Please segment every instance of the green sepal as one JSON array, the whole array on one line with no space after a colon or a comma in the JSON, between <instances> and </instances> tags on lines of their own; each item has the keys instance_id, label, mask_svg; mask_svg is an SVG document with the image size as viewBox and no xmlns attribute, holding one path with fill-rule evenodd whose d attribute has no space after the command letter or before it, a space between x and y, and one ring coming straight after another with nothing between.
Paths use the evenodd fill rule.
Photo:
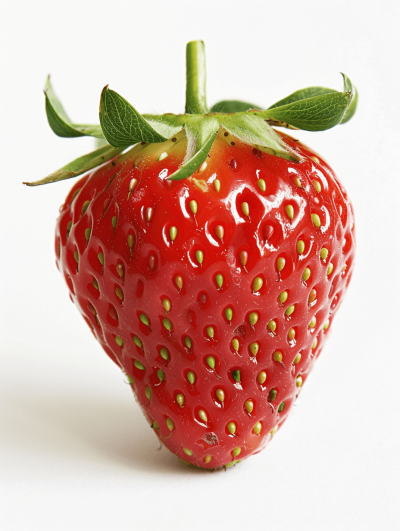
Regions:
<instances>
[{"instance_id":1,"label":"green sepal","mask_svg":"<svg viewBox=\"0 0 400 531\"><path fill-rule=\"evenodd\" d=\"M263 110L260 106L250 103L237 100L223 100L215 104L214 104L210 110L211 113L230 113L243 112L254 109L257 110Z\"/></svg>"},{"instance_id":2,"label":"green sepal","mask_svg":"<svg viewBox=\"0 0 400 531\"><path fill-rule=\"evenodd\" d=\"M134 107L115 91L111 90L107 86L102 90L100 105L100 122L103 133L109 144L115 147L127 147L141 142L154 143L164 142L169 137L163 135L156 131L149 123Z\"/></svg>"},{"instance_id":3,"label":"green sepal","mask_svg":"<svg viewBox=\"0 0 400 531\"><path fill-rule=\"evenodd\" d=\"M358 102L358 92L355 86L354 89L354 95L349 106L348 107L345 114L340 123L341 124L343 124L349 121L353 116L355 114Z\"/></svg>"},{"instance_id":4,"label":"green sepal","mask_svg":"<svg viewBox=\"0 0 400 531\"><path fill-rule=\"evenodd\" d=\"M51 128L55 134L61 137L71 137L92 136L100 139L104 138L100 125L77 124L72 122L66 113L61 103L54 93L53 89L50 82L50 76L48 76L46 82L44 90L46 111L48 122Z\"/></svg>"},{"instance_id":5,"label":"green sepal","mask_svg":"<svg viewBox=\"0 0 400 531\"><path fill-rule=\"evenodd\" d=\"M190 119L188 119L185 125L185 129L187 138L187 152L180 168L167 179L171 180L181 180L186 178L193 174L206 159L215 139L219 129L219 122L213 116L197 116L191 115Z\"/></svg>"},{"instance_id":6,"label":"green sepal","mask_svg":"<svg viewBox=\"0 0 400 531\"><path fill-rule=\"evenodd\" d=\"M301 129L311 131L320 131L329 129L340 123L345 119L348 120L355 113L355 107L352 108L350 116L346 116L347 111L353 100L355 95L355 90L349 78L342 73L344 81L344 92L339 92L335 91L329 92L325 92L330 89L323 89L325 93L303 99L295 99L303 94L307 94L307 89L303 89L282 100L270 108L257 114L262 118L269 121L277 121L276 125L291 126ZM290 100L292 98L291 102L282 104L282 102Z\"/></svg>"},{"instance_id":7,"label":"green sepal","mask_svg":"<svg viewBox=\"0 0 400 531\"><path fill-rule=\"evenodd\" d=\"M24 182L23 184L30 186L37 186L64 180L76 177L108 161L116 156L123 151L123 148L115 148L109 145L106 145L90 153L78 158L41 180L32 182Z\"/></svg>"},{"instance_id":8,"label":"green sepal","mask_svg":"<svg viewBox=\"0 0 400 531\"><path fill-rule=\"evenodd\" d=\"M278 134L260 117L245 113L243 114L219 115L218 120L222 126L234 136L244 143L263 148L266 152L289 160L298 162L300 159L295 152L290 151Z\"/></svg>"},{"instance_id":9,"label":"green sepal","mask_svg":"<svg viewBox=\"0 0 400 531\"><path fill-rule=\"evenodd\" d=\"M336 90L323 87L307 87L309 88L302 89L295 92L271 106L267 109L271 109L301 100L333 93L339 93ZM356 111L358 100L358 93L355 86L351 86L347 77L343 75L345 83L345 90L353 90L354 92L351 102L346 111L340 123L342 124L348 122L352 117Z\"/></svg>"}]
</instances>

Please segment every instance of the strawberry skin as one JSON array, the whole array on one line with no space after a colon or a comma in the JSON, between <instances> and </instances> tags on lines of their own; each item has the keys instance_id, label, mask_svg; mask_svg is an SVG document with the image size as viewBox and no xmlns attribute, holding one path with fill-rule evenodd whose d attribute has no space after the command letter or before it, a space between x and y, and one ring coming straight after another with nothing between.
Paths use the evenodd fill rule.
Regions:
<instances>
[{"instance_id":1,"label":"strawberry skin","mask_svg":"<svg viewBox=\"0 0 400 531\"><path fill-rule=\"evenodd\" d=\"M351 277L355 249L353 213L346 192L329 166L311 150L285 134L278 133L285 143L303 159L299 164L262 152L240 142L221 128L206 161L193 176L181 181L167 181L185 157L187 141L182 133L163 143L137 146L77 181L62 207L56 229L57 264L68 285L71 297L104 350L126 373L143 412L163 444L186 463L208 469L227 466L262 450L285 420L324 344Z\"/></svg>"}]
</instances>

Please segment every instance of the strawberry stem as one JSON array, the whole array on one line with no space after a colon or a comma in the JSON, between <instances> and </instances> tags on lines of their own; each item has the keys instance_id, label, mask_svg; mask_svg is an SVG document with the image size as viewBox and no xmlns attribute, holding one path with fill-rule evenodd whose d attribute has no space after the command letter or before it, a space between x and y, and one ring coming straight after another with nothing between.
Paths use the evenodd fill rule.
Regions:
<instances>
[{"instance_id":1,"label":"strawberry stem","mask_svg":"<svg viewBox=\"0 0 400 531\"><path fill-rule=\"evenodd\" d=\"M206 98L206 77L205 54L205 47L203 41L192 41L187 44L186 51L186 98L185 113L190 114L204 114L208 113Z\"/></svg>"}]
</instances>

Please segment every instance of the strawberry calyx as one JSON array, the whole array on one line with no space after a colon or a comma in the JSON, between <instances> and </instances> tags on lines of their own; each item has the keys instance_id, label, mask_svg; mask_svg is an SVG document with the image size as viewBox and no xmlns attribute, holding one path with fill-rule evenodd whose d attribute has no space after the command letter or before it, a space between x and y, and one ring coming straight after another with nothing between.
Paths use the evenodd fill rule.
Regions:
<instances>
[{"instance_id":1,"label":"strawberry calyx","mask_svg":"<svg viewBox=\"0 0 400 531\"><path fill-rule=\"evenodd\" d=\"M24 184L31 186L46 184L78 176L114 158L126 149L140 143L162 143L183 131L187 139L187 148L185 157L178 169L167 179L180 180L191 176L207 158L218 132L222 129L240 141L266 153L295 162L301 161L297 152L288 146L271 126L314 131L322 131L348 121L355 113L358 97L356 89L347 76L343 74L344 87L342 92L322 87L311 87L297 91L266 109L251 103L234 100L224 100L213 105L209 111L207 106L206 91L205 49L203 41L190 41L186 49L186 68L187 74L185 115L165 114L160 115L140 114L128 101L107 86L103 89L100 100L99 125L81 124L72 122L53 91L49 76L45 84L46 112L49 124L55 134L62 137L92 136L98 140L98 149L73 161L41 180Z\"/></svg>"}]
</instances>

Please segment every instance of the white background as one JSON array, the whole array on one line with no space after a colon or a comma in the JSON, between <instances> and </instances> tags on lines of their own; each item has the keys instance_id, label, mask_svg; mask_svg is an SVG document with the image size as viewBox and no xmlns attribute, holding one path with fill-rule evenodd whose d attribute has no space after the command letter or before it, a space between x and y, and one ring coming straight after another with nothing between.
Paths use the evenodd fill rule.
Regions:
<instances>
[{"instance_id":1,"label":"white background","mask_svg":"<svg viewBox=\"0 0 400 531\"><path fill-rule=\"evenodd\" d=\"M400 522L399 376L400 372L399 281L399 170L400 114L398 105L400 4L390 1L212 1L33 1L4 3L1 14L1 71L0 306L0 430L0 527L6 531L201 530L399 530ZM348 74L360 91L359 109L352 122L323 133L295 133L327 158L345 185L354 204L358 239L357 266L348 295L336 318L333 333L289 421L265 451L230 470L212 474L187 470L159 444L140 412L123 377L98 346L71 302L53 261L53 224L71 182L34 189L23 187L21 181L38 179L93 148L93 139L59 139L46 123L42 87L49 71L56 91L73 120L96 123L100 90L108 83L143 112L181 112L184 107L186 41L202 38L206 41L209 104L224 98L246 99L267 106L298 89L315 84L341 89L340 70Z\"/></svg>"}]
</instances>

